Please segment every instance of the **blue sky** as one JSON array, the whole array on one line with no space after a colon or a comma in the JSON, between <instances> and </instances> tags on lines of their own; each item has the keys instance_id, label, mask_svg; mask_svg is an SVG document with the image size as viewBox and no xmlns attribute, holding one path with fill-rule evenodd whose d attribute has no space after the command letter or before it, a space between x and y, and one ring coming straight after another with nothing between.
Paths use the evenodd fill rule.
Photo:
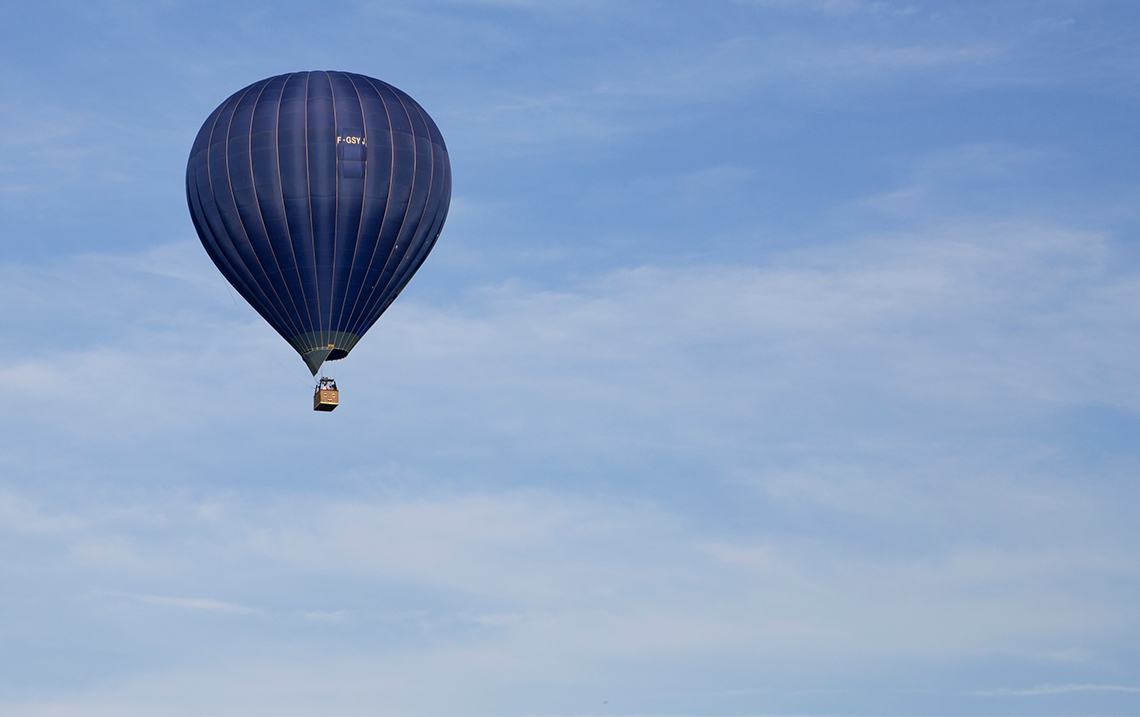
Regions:
<instances>
[{"instance_id":1,"label":"blue sky","mask_svg":"<svg viewBox=\"0 0 1140 717\"><path fill-rule=\"evenodd\" d=\"M0 428L0 714L752 715L1136 715L1140 710L1140 230L1138 144L1140 11L1132 2L776 0L690 3L687 2L6 3L0 14L0 366L9 401ZM238 88L273 74L330 68L376 76L410 93L433 116L448 142L455 180L451 215L435 250L411 285L337 371L343 403L332 415L310 411L311 382L299 357L228 289L197 241L185 204L183 175L191 141L208 113Z\"/></svg>"}]
</instances>

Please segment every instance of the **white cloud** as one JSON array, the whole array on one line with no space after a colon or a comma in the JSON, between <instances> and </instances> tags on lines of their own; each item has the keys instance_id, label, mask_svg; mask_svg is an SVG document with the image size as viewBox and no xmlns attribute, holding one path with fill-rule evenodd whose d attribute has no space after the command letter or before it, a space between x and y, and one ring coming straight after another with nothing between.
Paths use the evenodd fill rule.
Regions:
<instances>
[{"instance_id":1,"label":"white cloud","mask_svg":"<svg viewBox=\"0 0 1140 717\"><path fill-rule=\"evenodd\" d=\"M194 522L198 507L153 492L154 505L134 505L129 514L142 516L161 508L179 527L155 533L147 524L118 523L109 536L147 544L147 551L182 565L174 582L180 594L243 593L243 601L102 589L85 602L104 620L138 622L146 605L187 615L160 618L164 637L196 658L174 667L133 666L58 701L7 701L0 708L9 713L163 714L173 709L229 713L359 713L371 704L381 714L483 713L510 694L547 695L534 704L547 712L577 691L703 692L686 666L695 661L728 674L726 695L752 694L756 684L738 673L762 672L772 684L820 687L834 665L858 660L874 671L899 660L948 659L1052 642L1107 640L1117 628L1131 629L1130 607L1079 587L1098 571L1136 575L1135 560L1111 563L1081 548L1029 552L957 549L943 559L883 560L810 537L769 534L765 542L717 537L678 514L626 500L537 490L344 501L323 499L264 502L230 499L222 521ZM68 583L171 584L171 576L68 569ZM311 629L314 643L298 653L291 645ZM616 687L609 675L620 664L626 687ZM195 648L200 631L210 635L210 650ZM1042 690L1126 688L1063 685ZM416 610L401 609L410 590Z\"/></svg>"},{"instance_id":2,"label":"white cloud","mask_svg":"<svg viewBox=\"0 0 1140 717\"><path fill-rule=\"evenodd\" d=\"M897 663L988 655L1109 654L1135 632L1135 607L1104 585L1133 585L1140 569L1125 543L1133 520L1111 507L1119 492L1043 469L1040 439L1021 425L1075 404L1140 412L1140 381L1132 357L1140 347L1140 278L1100 234L1007 222L960 225L785 252L763 266L636 267L584 280L575 288L548 292L516 282L473 288L452 305L401 301L341 368L345 405L326 417L307 410L308 394L278 368L186 247L111 260L94 257L44 270L6 270L8 296L32 296L50 280L52 313L102 292L90 335L61 334L30 355L10 336L0 351L22 359L2 379L42 381L37 403L4 421L7 546L21 545L6 567L64 585L52 593L120 595L126 599L79 601L102 620L153 621L193 648L181 666L117 668L114 679L60 704L9 701L9 712L150 712L163 698L209 711L266 703L279 712L306 711L347 680L353 684L324 711L357 712L384 699L393 712L461 711L473 690L495 705L508 692L605 685L613 664L637 665L636 673L667 675L673 691L713 689L683 676L694 660L732 675L713 691L752 695L740 669L779 677L774 682L818 688L809 677L856 660L873 672ZM270 654L307 629L329 647L318 670L286 657L247 653L218 668L217 653L263 643ZM710 500L746 514L728 526L701 512ZM306 698L266 697L285 678ZM45 617L78 609L18 613L46 632ZM637 676L637 689L658 693L663 684ZM189 689L204 679L218 687L213 697ZM884 407L902 412L902 420L867 415ZM435 707L413 704L427 690Z\"/></svg>"},{"instance_id":3,"label":"white cloud","mask_svg":"<svg viewBox=\"0 0 1140 717\"><path fill-rule=\"evenodd\" d=\"M860 441L885 439L878 425L858 420L839 444L826 428L846 426L875 395L897 408L932 413L942 425L989 426L1051 413L1066 406L1100 404L1131 413L1140 410L1140 380L1127 357L1139 350L1140 278L1118 264L1101 234L1006 222L947 226L935 232L882 235L853 244L787 252L765 266L640 267L588 280L572 291L537 291L515 282L473 290L454 306L432 306L400 301L343 364L330 364L345 380L343 436L397 435L408 441L420 431L464 423L467 440L520 441L523 454L611 451L671 445L724 468L752 463L749 442L825 441L843 452ZM43 274L24 268L7 271L5 291L14 302L45 294L52 304L39 310L59 314L86 312L85 296L100 294L99 311L86 313L88 344L67 348L75 333L44 335L30 356L17 333L0 345L8 366L0 375L9 384L31 383L38 397L8 430L38 442L50 435L76 446L96 441L125 446L158 439L151 447L166 451L189 438L226 442L223 426L256 420L280 430L310 419L301 413L307 381L295 355L247 309L243 318L221 286L176 268L188 258L158 260L164 249L107 272L89 272L92 260ZM456 403L483 416L476 427L454 412ZM779 478L801 490L812 483L794 471ZM402 407L399 418L368 409L394 402ZM28 461L9 449L4 459L17 466ZM830 470L818 454L812 472ZM910 441L914 433L905 429L891 440Z\"/></svg>"},{"instance_id":4,"label":"white cloud","mask_svg":"<svg viewBox=\"0 0 1140 717\"><path fill-rule=\"evenodd\" d=\"M980 695L993 696L1035 696L1061 694L1075 692L1140 692L1140 687L1112 685L1084 684L1045 684L1027 689L1017 689L1005 688L984 692L976 693Z\"/></svg>"},{"instance_id":5,"label":"white cloud","mask_svg":"<svg viewBox=\"0 0 1140 717\"><path fill-rule=\"evenodd\" d=\"M12 404L0 420L0 713L491 714L900 712L902 700L969 701L967 712L1035 700L1135 701L1129 678L1137 636L1136 426L1140 426L1140 273L1130 252L1071 196L1075 186L1128 183L1108 145L1123 136L1118 111L1133 85L1135 49L1121 14L1048 7L819 0L673 5L489 2L363 3L340 9L235 5L208 18L187 4L22 11L0 81L6 101L0 139L0 200L10 261L0 267L0 378ZM189 232L179 179L197 122L236 86L281 70L280 64L357 69L393 81L425 103L451 142L459 192L446 236L463 238L463 252L446 247L338 371L343 405L330 415L309 411L310 382L298 358L247 309L239 309ZM902 187L828 211L836 196L848 198L918 151L924 158ZM751 193L792 166L785 209L801 218L769 220ZM1058 211L1042 211L1064 152L1081 153L1094 182L1069 177ZM798 187L813 159L850 145L822 184ZM812 226L808 240L739 226ZM147 253L113 249L162 241L181 239ZM1049 93L969 92L1029 85ZM617 211L634 204L659 224ZM491 280L466 267L499 265Z\"/></svg>"},{"instance_id":6,"label":"white cloud","mask_svg":"<svg viewBox=\"0 0 1140 717\"><path fill-rule=\"evenodd\" d=\"M905 44L869 41L859 42L846 37L822 44L817 38L783 35L779 36L737 36L712 45L663 51L632 62L623 72L598 81L595 91L598 98L637 97L643 102L650 100L664 101L671 106L753 98L757 93L842 98L873 86L906 84L919 74L936 83L958 83L958 68L988 66L1000 59L1004 48L990 43L950 44L944 42ZM764 113L757 113L758 128L764 128ZM582 96L588 107L598 100Z\"/></svg>"},{"instance_id":7,"label":"white cloud","mask_svg":"<svg viewBox=\"0 0 1140 717\"><path fill-rule=\"evenodd\" d=\"M820 12L826 15L849 15L859 12L878 12L888 5L883 2L867 2L863 0L736 0L741 3L758 7L784 10Z\"/></svg>"},{"instance_id":8,"label":"white cloud","mask_svg":"<svg viewBox=\"0 0 1140 717\"><path fill-rule=\"evenodd\" d=\"M0 530L11 531L18 534L53 535L75 533L84 527L83 521L72 515L47 515L34 503L23 497L6 492L0 494Z\"/></svg>"},{"instance_id":9,"label":"white cloud","mask_svg":"<svg viewBox=\"0 0 1140 717\"><path fill-rule=\"evenodd\" d=\"M134 596L137 601L143 603L194 611L202 611L226 614L238 614L247 615L257 611L247 607L208 598L185 598L151 595Z\"/></svg>"}]
</instances>

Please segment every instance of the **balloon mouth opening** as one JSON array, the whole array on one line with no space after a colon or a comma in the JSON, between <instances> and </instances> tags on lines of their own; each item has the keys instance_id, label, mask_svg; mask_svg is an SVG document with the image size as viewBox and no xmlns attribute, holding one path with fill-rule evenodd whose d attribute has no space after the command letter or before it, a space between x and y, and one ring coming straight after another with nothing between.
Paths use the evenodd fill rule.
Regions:
<instances>
[{"instance_id":1,"label":"balloon mouth opening","mask_svg":"<svg viewBox=\"0 0 1140 717\"><path fill-rule=\"evenodd\" d=\"M317 374L322 364L326 361L344 359L360 339L359 335L348 332L338 331L319 331L296 336L289 339L290 344L297 350L313 375Z\"/></svg>"}]
</instances>

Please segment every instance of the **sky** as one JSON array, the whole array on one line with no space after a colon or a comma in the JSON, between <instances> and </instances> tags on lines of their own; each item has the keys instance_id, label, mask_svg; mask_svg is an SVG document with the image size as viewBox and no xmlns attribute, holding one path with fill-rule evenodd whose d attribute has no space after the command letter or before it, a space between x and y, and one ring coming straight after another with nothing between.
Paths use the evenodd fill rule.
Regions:
<instances>
[{"instance_id":1,"label":"sky","mask_svg":"<svg viewBox=\"0 0 1140 717\"><path fill-rule=\"evenodd\" d=\"M0 377L8 395L0 431L0 715L1140 715L1140 415L1140 6L1121 0L773 0L685 2L470 0L399 2L53 2L0 4ZM450 215L434 251L410 285L347 359L329 364L342 392L335 413L311 411L312 382L300 358L224 282L197 240L185 202L184 167L200 123L234 91L272 74L323 69L365 73L405 90L432 115L448 143L454 183Z\"/></svg>"}]
</instances>

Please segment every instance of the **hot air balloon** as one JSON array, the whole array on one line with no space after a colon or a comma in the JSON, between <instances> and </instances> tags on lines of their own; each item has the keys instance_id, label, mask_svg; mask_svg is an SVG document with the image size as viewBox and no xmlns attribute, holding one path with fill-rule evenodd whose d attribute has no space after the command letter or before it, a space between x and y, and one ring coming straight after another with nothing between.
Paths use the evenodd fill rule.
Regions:
<instances>
[{"instance_id":1,"label":"hot air balloon","mask_svg":"<svg viewBox=\"0 0 1140 717\"><path fill-rule=\"evenodd\" d=\"M196 231L210 258L238 293L299 353L314 376L325 361L344 358L401 292L436 243L447 214L451 189L450 165L445 143L435 123L411 97L385 82L359 74L326 71L281 74L250 85L229 97L206 119L191 148L186 177L187 199Z\"/></svg>"}]
</instances>

